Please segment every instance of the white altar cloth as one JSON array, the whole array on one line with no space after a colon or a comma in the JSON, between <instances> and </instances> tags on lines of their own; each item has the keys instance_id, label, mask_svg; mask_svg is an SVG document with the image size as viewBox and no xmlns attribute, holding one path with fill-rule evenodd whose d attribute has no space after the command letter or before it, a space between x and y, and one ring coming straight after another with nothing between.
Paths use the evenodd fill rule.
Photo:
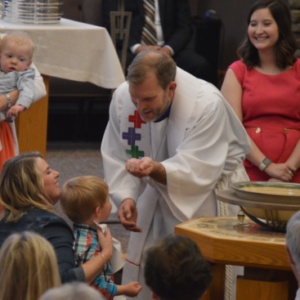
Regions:
<instances>
[{"instance_id":1,"label":"white altar cloth","mask_svg":"<svg viewBox=\"0 0 300 300\"><path fill-rule=\"evenodd\" d=\"M113 44L109 35L105 28L78 22L62 18L60 24L48 25L38 25L16 24L10 23L0 20L0 33L5 33L17 30L21 30L27 33L32 40L35 46L33 61L42 74L76 81L89 82L105 88L115 88L125 81L124 73L123 72Z\"/></svg>"}]
</instances>

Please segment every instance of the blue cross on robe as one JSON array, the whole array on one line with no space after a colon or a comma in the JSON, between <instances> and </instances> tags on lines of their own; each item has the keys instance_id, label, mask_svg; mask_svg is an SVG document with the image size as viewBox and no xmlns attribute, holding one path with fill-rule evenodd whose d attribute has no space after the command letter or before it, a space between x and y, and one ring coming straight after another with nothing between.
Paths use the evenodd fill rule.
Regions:
<instances>
[{"instance_id":1,"label":"blue cross on robe","mask_svg":"<svg viewBox=\"0 0 300 300\"><path fill-rule=\"evenodd\" d=\"M141 134L139 134L135 132L135 128L128 128L128 132L123 132L122 137L123 139L127 139L128 141L128 145L134 146L135 145L135 141L141 140Z\"/></svg>"}]
</instances>

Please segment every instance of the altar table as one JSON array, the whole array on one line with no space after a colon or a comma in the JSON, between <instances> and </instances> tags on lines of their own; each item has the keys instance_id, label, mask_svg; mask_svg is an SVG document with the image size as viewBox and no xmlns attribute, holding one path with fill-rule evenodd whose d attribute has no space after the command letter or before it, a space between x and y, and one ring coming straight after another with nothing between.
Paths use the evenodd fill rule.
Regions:
<instances>
[{"instance_id":1,"label":"altar table","mask_svg":"<svg viewBox=\"0 0 300 300\"><path fill-rule=\"evenodd\" d=\"M207 294L205 299L219 300L224 298L225 265L234 265L245 266L245 273L243 278L238 278L237 283L237 300L284 299L294 300L297 287L297 283L291 270L285 250L285 234L267 231L246 218L244 224L240 225L236 217L203 217L191 220L175 227L175 235L179 235L188 237L195 241L199 247L204 257L210 262L214 264L213 268L214 278L212 285Z\"/></svg>"},{"instance_id":2,"label":"altar table","mask_svg":"<svg viewBox=\"0 0 300 300\"><path fill-rule=\"evenodd\" d=\"M101 87L112 89L117 87L126 80L125 79L120 63L110 37L105 28L69 20L62 18L60 24L48 25L35 25L13 24L0 20L0 33L5 33L15 30L20 30L26 32L32 40L35 46L33 61L44 78L47 91L49 90L49 76L78 81L86 82L90 82ZM16 123L17 133L18 131L20 153L31 151L38 151L45 155L46 151L48 112L48 93L47 96L35 103L25 112L21 114Z\"/></svg>"}]
</instances>

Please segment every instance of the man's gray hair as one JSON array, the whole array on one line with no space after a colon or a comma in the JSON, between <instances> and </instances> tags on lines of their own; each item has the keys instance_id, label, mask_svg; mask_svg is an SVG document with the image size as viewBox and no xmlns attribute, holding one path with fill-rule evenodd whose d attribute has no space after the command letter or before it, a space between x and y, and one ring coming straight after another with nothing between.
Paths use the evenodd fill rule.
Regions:
<instances>
[{"instance_id":1,"label":"man's gray hair","mask_svg":"<svg viewBox=\"0 0 300 300\"><path fill-rule=\"evenodd\" d=\"M295 262L298 274L300 275L300 211L297 212L297 213L293 215L291 219L288 221L287 228L286 240L286 244L294 261Z\"/></svg>"},{"instance_id":2,"label":"man's gray hair","mask_svg":"<svg viewBox=\"0 0 300 300\"><path fill-rule=\"evenodd\" d=\"M128 68L128 72L127 79L129 83L134 84L140 84L144 82L149 72L153 71L157 77L158 83L165 91L171 82L175 80L176 72L176 65L174 61L171 57L164 53L160 51L154 50L144 50L137 55L134 59L131 64Z\"/></svg>"},{"instance_id":3,"label":"man's gray hair","mask_svg":"<svg viewBox=\"0 0 300 300\"><path fill-rule=\"evenodd\" d=\"M89 286L84 283L74 282L69 284L65 284L58 288L54 288L50 289L43 294L39 300L93 300L104 300L104 298L99 291L98 291L94 288Z\"/></svg>"}]
</instances>

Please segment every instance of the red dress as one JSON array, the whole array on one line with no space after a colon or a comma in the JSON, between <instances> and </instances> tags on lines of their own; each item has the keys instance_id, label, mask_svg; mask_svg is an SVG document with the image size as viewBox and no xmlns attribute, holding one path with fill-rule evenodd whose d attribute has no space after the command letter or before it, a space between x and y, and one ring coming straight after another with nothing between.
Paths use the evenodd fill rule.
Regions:
<instances>
[{"instance_id":1,"label":"red dress","mask_svg":"<svg viewBox=\"0 0 300 300\"><path fill-rule=\"evenodd\" d=\"M242 87L243 91L242 100L243 123L249 135L264 155L276 163L284 163L290 156L300 138L300 60L298 59L289 71L276 75L269 75L263 74L252 68L248 70L246 66L243 62L239 61L234 62L230 67L233 71ZM244 165L251 181L266 181L270 178L266 173L261 171L249 161L245 160ZM298 169L291 182L300 183L300 171Z\"/></svg>"}]
</instances>

